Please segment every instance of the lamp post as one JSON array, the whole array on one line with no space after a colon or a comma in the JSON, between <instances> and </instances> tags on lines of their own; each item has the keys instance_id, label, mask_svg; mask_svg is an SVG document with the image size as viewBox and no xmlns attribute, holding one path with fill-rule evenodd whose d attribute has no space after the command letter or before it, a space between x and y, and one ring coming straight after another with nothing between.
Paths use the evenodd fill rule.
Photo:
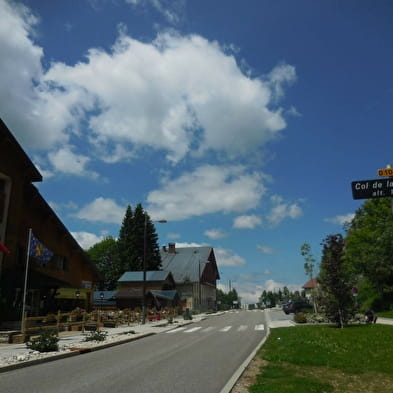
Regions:
<instances>
[{"instance_id":1,"label":"lamp post","mask_svg":"<svg viewBox=\"0 0 393 393\"><path fill-rule=\"evenodd\" d=\"M144 216L145 214L144 221L144 234L143 255L143 278L142 297L142 324L146 324L146 265L147 243L147 214L145 211ZM150 222L165 223L168 221L163 219L162 220L152 221Z\"/></svg>"},{"instance_id":2,"label":"lamp post","mask_svg":"<svg viewBox=\"0 0 393 393\"><path fill-rule=\"evenodd\" d=\"M78 290L75 291L75 297L76 295L77 302L76 306L79 307L79 305L80 291Z\"/></svg>"}]
</instances>

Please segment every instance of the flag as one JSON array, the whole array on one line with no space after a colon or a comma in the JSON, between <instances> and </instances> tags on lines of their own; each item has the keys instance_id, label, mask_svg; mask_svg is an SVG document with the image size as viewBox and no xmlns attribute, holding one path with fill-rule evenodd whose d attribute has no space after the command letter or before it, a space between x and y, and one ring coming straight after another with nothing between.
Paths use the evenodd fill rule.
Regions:
<instances>
[{"instance_id":1,"label":"flag","mask_svg":"<svg viewBox=\"0 0 393 393\"><path fill-rule=\"evenodd\" d=\"M6 253L6 254L10 253L9 249L2 243L0 241L0 252Z\"/></svg>"},{"instance_id":2,"label":"flag","mask_svg":"<svg viewBox=\"0 0 393 393\"><path fill-rule=\"evenodd\" d=\"M38 259L43 262L46 263L50 260L53 255L53 252L49 250L46 246L37 239L33 233L31 233L29 256L31 256Z\"/></svg>"}]
</instances>

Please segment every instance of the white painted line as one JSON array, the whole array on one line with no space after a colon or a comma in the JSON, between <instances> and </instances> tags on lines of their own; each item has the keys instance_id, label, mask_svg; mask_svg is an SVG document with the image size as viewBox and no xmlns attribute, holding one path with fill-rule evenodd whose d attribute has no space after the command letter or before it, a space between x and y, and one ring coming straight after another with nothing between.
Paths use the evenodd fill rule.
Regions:
<instances>
[{"instance_id":1,"label":"white painted line","mask_svg":"<svg viewBox=\"0 0 393 393\"><path fill-rule=\"evenodd\" d=\"M201 329L202 328L200 325L199 327L195 327L184 331L184 333L190 333Z\"/></svg>"},{"instance_id":2,"label":"white painted line","mask_svg":"<svg viewBox=\"0 0 393 393\"><path fill-rule=\"evenodd\" d=\"M257 325L255 326L255 330L262 331L264 330L264 325L262 324Z\"/></svg>"},{"instance_id":3,"label":"white painted line","mask_svg":"<svg viewBox=\"0 0 393 393\"><path fill-rule=\"evenodd\" d=\"M242 325L236 330L240 332L243 331L244 331L248 329L248 326L246 325Z\"/></svg>"},{"instance_id":4,"label":"white painted line","mask_svg":"<svg viewBox=\"0 0 393 393\"><path fill-rule=\"evenodd\" d=\"M229 331L232 327L233 326L227 326L221 329L218 330L221 332L225 332Z\"/></svg>"},{"instance_id":5,"label":"white painted line","mask_svg":"<svg viewBox=\"0 0 393 393\"><path fill-rule=\"evenodd\" d=\"M211 327L208 327L202 330L202 332L208 332L214 330L214 327L210 326Z\"/></svg>"}]
</instances>

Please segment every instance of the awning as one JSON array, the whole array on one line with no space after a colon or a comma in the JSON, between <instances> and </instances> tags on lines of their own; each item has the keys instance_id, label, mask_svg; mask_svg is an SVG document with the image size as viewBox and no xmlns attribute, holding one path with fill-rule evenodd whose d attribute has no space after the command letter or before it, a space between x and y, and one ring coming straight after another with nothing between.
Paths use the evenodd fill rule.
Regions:
<instances>
[{"instance_id":1,"label":"awning","mask_svg":"<svg viewBox=\"0 0 393 393\"><path fill-rule=\"evenodd\" d=\"M82 289L76 288L58 288L56 292L56 298L59 299L83 299L83 300L88 298L88 296L87 292ZM79 296L76 295L77 291L79 291Z\"/></svg>"},{"instance_id":2,"label":"awning","mask_svg":"<svg viewBox=\"0 0 393 393\"><path fill-rule=\"evenodd\" d=\"M175 290L152 290L150 291L149 291L154 297L167 300L173 300L175 299L177 295L177 291Z\"/></svg>"}]
</instances>

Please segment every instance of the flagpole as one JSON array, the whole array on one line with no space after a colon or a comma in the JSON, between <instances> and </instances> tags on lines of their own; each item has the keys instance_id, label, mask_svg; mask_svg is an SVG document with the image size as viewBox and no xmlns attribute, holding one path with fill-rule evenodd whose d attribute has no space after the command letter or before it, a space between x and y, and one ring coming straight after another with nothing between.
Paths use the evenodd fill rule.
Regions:
<instances>
[{"instance_id":1,"label":"flagpole","mask_svg":"<svg viewBox=\"0 0 393 393\"><path fill-rule=\"evenodd\" d=\"M26 262L25 275L24 286L23 297L22 310L21 331L23 334L24 330L24 320L26 304L26 295L27 289L28 271L29 264L30 248L31 238L32 232L32 228L29 228L28 240L27 251Z\"/></svg>"}]
</instances>

